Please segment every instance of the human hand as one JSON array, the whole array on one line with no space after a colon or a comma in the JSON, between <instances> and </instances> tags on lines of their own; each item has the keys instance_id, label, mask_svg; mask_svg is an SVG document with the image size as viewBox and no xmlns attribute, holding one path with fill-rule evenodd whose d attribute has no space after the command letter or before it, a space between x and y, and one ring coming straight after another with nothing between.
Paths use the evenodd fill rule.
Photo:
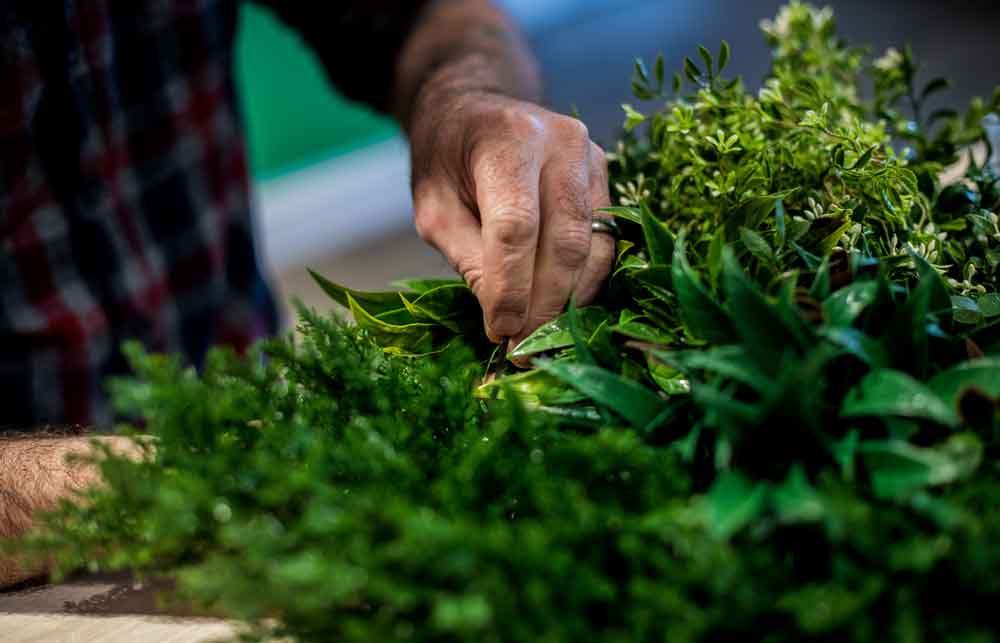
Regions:
<instances>
[{"instance_id":1,"label":"human hand","mask_svg":"<svg viewBox=\"0 0 1000 643\"><path fill-rule=\"evenodd\" d=\"M510 337L512 348L540 325L558 316L573 292L579 305L586 305L596 296L613 263L614 239L606 234L591 234L595 209L610 205L605 153L590 140L586 127L577 119L555 114L534 104L487 92L472 92L455 97L415 124L411 131L415 225L421 237L440 251L474 291L483 309L486 333L494 343Z\"/></svg>"}]
</instances>

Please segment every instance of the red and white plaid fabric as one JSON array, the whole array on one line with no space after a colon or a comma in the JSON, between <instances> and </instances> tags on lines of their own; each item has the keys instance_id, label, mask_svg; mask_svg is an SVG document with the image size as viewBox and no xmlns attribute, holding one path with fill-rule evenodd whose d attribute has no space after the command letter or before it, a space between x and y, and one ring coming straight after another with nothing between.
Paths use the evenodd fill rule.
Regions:
<instances>
[{"instance_id":1,"label":"red and white plaid fabric","mask_svg":"<svg viewBox=\"0 0 1000 643\"><path fill-rule=\"evenodd\" d=\"M227 344L240 349L277 328L275 308L257 262L252 233L245 149L232 79L233 47L240 3L233 0L8 0L0 8L0 428L23 430L46 424L81 423L107 427L112 418L103 389L105 377L126 371L119 348L123 341L137 338L153 350L180 353L197 366L210 345ZM310 3L274 2L272 7L316 49L334 81L345 93L381 108L387 107L396 56L422 2L367 2Z\"/></svg>"}]
</instances>

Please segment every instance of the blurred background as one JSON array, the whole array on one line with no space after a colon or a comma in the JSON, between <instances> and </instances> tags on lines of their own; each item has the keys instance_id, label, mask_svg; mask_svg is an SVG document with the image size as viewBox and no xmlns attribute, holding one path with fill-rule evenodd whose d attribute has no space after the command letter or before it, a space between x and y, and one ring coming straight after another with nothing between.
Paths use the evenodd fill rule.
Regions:
<instances>
[{"instance_id":1,"label":"blurred background","mask_svg":"<svg viewBox=\"0 0 1000 643\"><path fill-rule=\"evenodd\" d=\"M377 289L400 277L451 274L446 262L418 239L412 228L407 147L393 123L339 97L327 84L318 63L296 36L261 8L245 3L237 56L237 78L243 100L254 179L262 253L283 302L294 296L320 308L329 304L305 273L306 266L352 287ZM714 50L722 38L731 42L733 54L728 73L742 76L749 87L757 87L767 67L768 53L756 26L761 18L772 17L783 3L777 0L500 0L525 28L543 68L549 107L567 113L575 105L597 142L612 145L623 120L619 104L628 100L632 61L637 56L650 60L663 52L671 72L702 43ZM939 99L959 107L975 95L989 95L1000 80L1000 10L994 1L840 0L826 3L834 8L841 34L856 44L870 44L878 54L890 46L913 45L925 79L946 75L954 88Z\"/></svg>"}]
</instances>

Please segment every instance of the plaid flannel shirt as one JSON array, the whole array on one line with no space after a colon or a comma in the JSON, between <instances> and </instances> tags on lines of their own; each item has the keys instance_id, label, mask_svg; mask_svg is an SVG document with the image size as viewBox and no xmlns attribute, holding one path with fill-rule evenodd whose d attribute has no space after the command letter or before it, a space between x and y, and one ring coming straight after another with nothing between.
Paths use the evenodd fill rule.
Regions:
<instances>
[{"instance_id":1,"label":"plaid flannel shirt","mask_svg":"<svg viewBox=\"0 0 1000 643\"><path fill-rule=\"evenodd\" d=\"M127 371L119 346L126 340L139 340L152 350L178 353L197 366L212 344L227 344L243 350L255 339L277 330L276 310L256 258L248 193L248 172L232 76L233 43L238 21L239 0L5 0L0 7L0 428L24 429L47 424L109 425L112 418L103 389L105 377ZM334 83L348 96L387 109L395 60L422 2L375 0L327 3L273 0L269 5L315 49Z\"/></svg>"}]
</instances>

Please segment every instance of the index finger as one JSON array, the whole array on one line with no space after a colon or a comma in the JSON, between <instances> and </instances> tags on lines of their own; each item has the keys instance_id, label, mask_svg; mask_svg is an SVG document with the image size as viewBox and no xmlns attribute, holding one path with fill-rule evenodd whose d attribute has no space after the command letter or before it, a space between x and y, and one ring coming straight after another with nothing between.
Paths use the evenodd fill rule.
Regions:
<instances>
[{"instance_id":1,"label":"index finger","mask_svg":"<svg viewBox=\"0 0 1000 643\"><path fill-rule=\"evenodd\" d=\"M474 169L476 198L482 224L483 254L483 275L480 295L487 335L494 342L517 335L525 325L530 305L536 250L538 243L540 223L539 193L540 161L534 154L532 147L512 142L485 155Z\"/></svg>"}]
</instances>

